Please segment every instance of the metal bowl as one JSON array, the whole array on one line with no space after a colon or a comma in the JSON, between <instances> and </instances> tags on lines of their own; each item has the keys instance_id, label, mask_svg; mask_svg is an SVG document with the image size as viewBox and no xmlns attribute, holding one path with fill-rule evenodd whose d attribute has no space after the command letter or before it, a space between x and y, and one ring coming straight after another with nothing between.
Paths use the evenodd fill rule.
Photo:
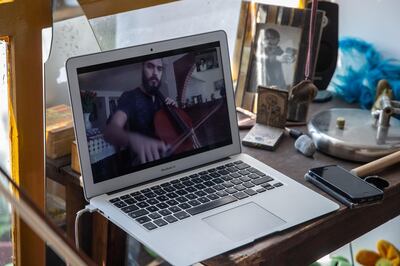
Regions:
<instances>
[{"instance_id":1,"label":"metal bowl","mask_svg":"<svg viewBox=\"0 0 400 266\"><path fill-rule=\"evenodd\" d=\"M369 162L394 152L400 150L400 121L392 117L390 121L390 126L386 137L377 139L377 128L375 125L375 121L372 117L369 111L360 109L342 108L335 108L326 110L314 115L308 124L308 130L311 135L315 145L321 151L332 156L353 161L365 162ZM345 118L345 124L344 129L339 129L336 125L336 121L339 116Z\"/></svg>"}]
</instances>

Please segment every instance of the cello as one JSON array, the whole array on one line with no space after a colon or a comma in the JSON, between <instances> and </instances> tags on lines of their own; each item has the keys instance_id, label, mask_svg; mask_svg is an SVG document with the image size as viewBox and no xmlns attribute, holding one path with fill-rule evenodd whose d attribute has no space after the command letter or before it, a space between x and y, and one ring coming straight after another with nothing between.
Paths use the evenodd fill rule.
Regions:
<instances>
[{"instance_id":1,"label":"cello","mask_svg":"<svg viewBox=\"0 0 400 266\"><path fill-rule=\"evenodd\" d=\"M166 153L161 157L166 157L175 154L199 148L202 146L195 132L206 121L222 106L222 102L199 120L196 125L193 125L190 117L182 109L172 106L166 104L166 98L160 91L156 91L156 95L162 103L164 108L160 109L155 115L154 120L155 131L158 138L166 143L169 147Z\"/></svg>"},{"instance_id":2,"label":"cello","mask_svg":"<svg viewBox=\"0 0 400 266\"><path fill-rule=\"evenodd\" d=\"M155 95L161 102L163 107L155 114L154 121L155 132L159 139L163 141L170 146L170 147L166 153L163 157L165 157L175 153L178 153L202 147L193 129L191 119L182 109L172 106L166 104L166 98L158 89ZM185 135L189 135L184 139L181 138Z\"/></svg>"}]
</instances>

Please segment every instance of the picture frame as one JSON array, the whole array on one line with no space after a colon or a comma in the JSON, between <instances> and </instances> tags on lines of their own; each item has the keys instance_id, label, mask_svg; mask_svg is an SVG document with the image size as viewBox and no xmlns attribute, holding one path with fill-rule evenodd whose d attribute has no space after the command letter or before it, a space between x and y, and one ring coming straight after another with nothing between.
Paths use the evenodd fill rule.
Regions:
<instances>
[{"instance_id":1,"label":"picture frame","mask_svg":"<svg viewBox=\"0 0 400 266\"><path fill-rule=\"evenodd\" d=\"M241 8L241 16L238 29L232 69L234 82L236 87L235 96L236 106L257 113L257 89L258 85L265 86L276 86L289 91L291 87L304 79L305 65L307 54L308 43L309 23L311 13L311 9L304 9L270 5L251 2L243 2ZM323 28L323 20L326 12L318 10L316 18L316 30L312 50L312 56L311 77L313 77L316 63L316 56L318 53L320 40Z\"/></svg>"},{"instance_id":2,"label":"picture frame","mask_svg":"<svg viewBox=\"0 0 400 266\"><path fill-rule=\"evenodd\" d=\"M258 94L258 111L256 121L258 123L277 128L284 128L286 123L286 119L288 106L288 91L279 89L278 87L270 87L258 86L257 90Z\"/></svg>"},{"instance_id":3,"label":"picture frame","mask_svg":"<svg viewBox=\"0 0 400 266\"><path fill-rule=\"evenodd\" d=\"M197 72L202 72L213 69L218 68L219 68L219 64L217 55L217 51L214 49L207 51L200 54L197 54L195 59L196 69Z\"/></svg>"}]
</instances>

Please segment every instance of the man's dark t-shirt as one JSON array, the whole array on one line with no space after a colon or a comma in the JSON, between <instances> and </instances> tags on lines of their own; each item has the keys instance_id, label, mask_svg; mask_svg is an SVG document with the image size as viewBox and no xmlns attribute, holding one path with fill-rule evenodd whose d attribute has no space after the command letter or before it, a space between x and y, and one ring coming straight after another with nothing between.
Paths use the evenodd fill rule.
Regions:
<instances>
[{"instance_id":1,"label":"man's dark t-shirt","mask_svg":"<svg viewBox=\"0 0 400 266\"><path fill-rule=\"evenodd\" d=\"M119 110L125 113L128 117L127 122L127 128L129 131L139 133L149 137L156 138L155 133L154 122L153 122L155 113L161 108L161 104L157 97L153 102L153 97L145 94L140 88L136 88L136 89L124 92L119 98L118 103L117 111Z\"/></svg>"}]
</instances>

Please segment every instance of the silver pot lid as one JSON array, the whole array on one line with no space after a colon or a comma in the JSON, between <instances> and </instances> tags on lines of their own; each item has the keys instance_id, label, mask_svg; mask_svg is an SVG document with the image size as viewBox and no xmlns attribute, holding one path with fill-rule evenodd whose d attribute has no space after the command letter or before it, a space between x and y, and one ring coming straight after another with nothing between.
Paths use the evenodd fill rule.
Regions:
<instances>
[{"instance_id":1,"label":"silver pot lid","mask_svg":"<svg viewBox=\"0 0 400 266\"><path fill-rule=\"evenodd\" d=\"M391 118L389 127L386 134L380 134L379 138L377 137L378 133L378 129L373 118L368 110L345 108L335 108L326 110L314 115L308 124L308 130L318 150L336 157L353 161L368 162L379 158L394 152L400 150L400 121L395 118ZM343 130L336 126L336 122L339 117L345 118L345 124Z\"/></svg>"}]
</instances>

